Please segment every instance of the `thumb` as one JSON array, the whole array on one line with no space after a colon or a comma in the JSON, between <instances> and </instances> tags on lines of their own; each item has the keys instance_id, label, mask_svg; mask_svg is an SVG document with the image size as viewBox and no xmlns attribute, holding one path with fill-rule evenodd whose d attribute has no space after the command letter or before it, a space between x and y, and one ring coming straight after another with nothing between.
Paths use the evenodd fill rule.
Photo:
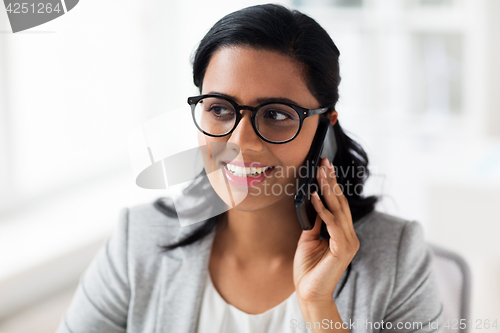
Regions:
<instances>
[{"instance_id":1,"label":"thumb","mask_svg":"<svg viewBox=\"0 0 500 333\"><path fill-rule=\"evenodd\" d=\"M299 243L301 242L305 242L319 240L321 229L322 220L318 213L316 216L315 223L313 228L309 230L303 230L301 235L299 239Z\"/></svg>"}]
</instances>

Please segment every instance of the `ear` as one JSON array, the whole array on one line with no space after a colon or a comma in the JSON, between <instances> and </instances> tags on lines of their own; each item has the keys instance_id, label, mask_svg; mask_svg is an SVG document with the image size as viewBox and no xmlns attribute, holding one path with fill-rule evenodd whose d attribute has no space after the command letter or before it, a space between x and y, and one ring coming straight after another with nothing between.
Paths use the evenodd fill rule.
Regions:
<instances>
[{"instance_id":1,"label":"ear","mask_svg":"<svg viewBox=\"0 0 500 333\"><path fill-rule=\"evenodd\" d=\"M338 112L335 110L330 110L325 114L327 118L329 118L331 122L332 126L336 123L338 116Z\"/></svg>"}]
</instances>

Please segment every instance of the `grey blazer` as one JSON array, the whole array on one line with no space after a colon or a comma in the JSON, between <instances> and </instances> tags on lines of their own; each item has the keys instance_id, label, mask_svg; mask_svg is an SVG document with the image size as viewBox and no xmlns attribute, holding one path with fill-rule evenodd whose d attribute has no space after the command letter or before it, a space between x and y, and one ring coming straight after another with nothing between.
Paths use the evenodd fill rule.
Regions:
<instances>
[{"instance_id":1,"label":"grey blazer","mask_svg":"<svg viewBox=\"0 0 500 333\"><path fill-rule=\"evenodd\" d=\"M177 219L167 217L150 203L121 210L117 229L100 250L82 276L71 303L64 315L57 330L58 333L96 332L109 333L168 332L195 333L205 282L207 277L209 256L215 232L196 243L161 254L157 245L170 244L197 228L199 224L180 227ZM374 211L355 223L355 230L360 241L360 247L351 264L351 269L345 271L332 296L336 303L341 316L351 332L435 332L435 327L428 322L435 322L442 313L442 307L432 269L432 253L424 241L423 228L418 222L405 220L391 215ZM291 323L283 323L289 327Z\"/></svg>"}]
</instances>

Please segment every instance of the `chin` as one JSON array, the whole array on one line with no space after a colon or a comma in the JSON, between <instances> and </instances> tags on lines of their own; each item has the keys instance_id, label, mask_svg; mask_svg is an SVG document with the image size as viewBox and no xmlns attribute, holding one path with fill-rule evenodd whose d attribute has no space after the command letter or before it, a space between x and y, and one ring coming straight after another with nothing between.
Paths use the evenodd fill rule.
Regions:
<instances>
[{"instance_id":1,"label":"chin","mask_svg":"<svg viewBox=\"0 0 500 333\"><path fill-rule=\"evenodd\" d=\"M272 205L283 198L277 197L264 197L263 195L259 197L257 196L253 196L249 195L242 201L232 208L239 211L245 211L247 212L260 210Z\"/></svg>"}]
</instances>

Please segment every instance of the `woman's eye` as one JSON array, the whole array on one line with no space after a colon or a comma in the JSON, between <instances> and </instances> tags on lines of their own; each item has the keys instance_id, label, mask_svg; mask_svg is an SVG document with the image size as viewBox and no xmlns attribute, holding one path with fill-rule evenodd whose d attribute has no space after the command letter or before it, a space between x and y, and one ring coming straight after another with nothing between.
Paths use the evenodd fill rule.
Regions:
<instances>
[{"instance_id":1,"label":"woman's eye","mask_svg":"<svg viewBox=\"0 0 500 333\"><path fill-rule=\"evenodd\" d=\"M267 110L265 116L267 118L271 118L271 119L280 121L283 120L290 119L290 116L285 113L273 110Z\"/></svg>"},{"instance_id":2,"label":"woman's eye","mask_svg":"<svg viewBox=\"0 0 500 333\"><path fill-rule=\"evenodd\" d=\"M213 112L217 116L223 116L231 114L231 110L228 109L224 107L218 106L212 106L209 111Z\"/></svg>"}]
</instances>

